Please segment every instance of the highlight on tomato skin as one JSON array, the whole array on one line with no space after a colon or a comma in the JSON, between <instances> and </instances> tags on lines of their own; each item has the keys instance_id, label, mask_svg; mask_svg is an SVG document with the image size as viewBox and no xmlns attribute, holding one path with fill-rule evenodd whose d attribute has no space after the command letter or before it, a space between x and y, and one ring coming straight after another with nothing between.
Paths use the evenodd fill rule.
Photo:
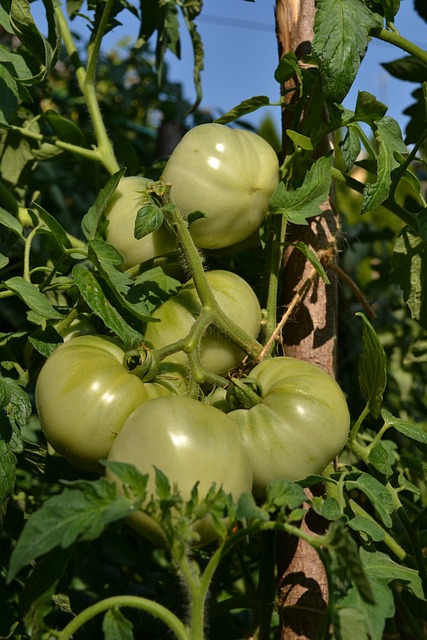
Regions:
<instances>
[{"instance_id":1,"label":"highlight on tomato skin","mask_svg":"<svg viewBox=\"0 0 427 640\"><path fill-rule=\"evenodd\" d=\"M177 370L174 384L173 367L169 364L165 377L160 374L151 382L145 383L124 366L125 352L118 342L105 336L85 335L73 338L59 346L46 361L39 374L36 384L36 405L42 429L47 440L53 449L77 467L97 473L104 473L98 460L105 459L114 440L128 417L137 407L155 397L184 392L185 386L178 383L183 380Z\"/></svg>"},{"instance_id":2,"label":"highlight on tomato skin","mask_svg":"<svg viewBox=\"0 0 427 640\"><path fill-rule=\"evenodd\" d=\"M279 182L279 163L275 151L260 135L240 129L235 129L216 123L197 125L186 134L171 154L163 173L163 179L172 185L171 196L184 218L194 211L204 211L207 217L194 221L190 226L190 231L196 245L203 249L220 249L237 245L249 238L261 225L268 211L268 203Z\"/></svg>"},{"instance_id":3,"label":"highlight on tomato skin","mask_svg":"<svg viewBox=\"0 0 427 640\"><path fill-rule=\"evenodd\" d=\"M143 474L149 473L148 494L155 494L154 466L166 475L171 485L175 484L184 500L189 500L194 486L198 482L198 493L201 500L209 491L213 483L231 495L236 503L242 493L252 492L252 474L247 453L237 427L233 421L220 410L189 397L171 395L155 399L136 409L127 419L109 452L108 461L124 462L133 465ZM129 522L136 531L156 544L164 546L165 540L161 528L146 514L140 511L130 515ZM211 516L207 515L193 525L197 535L194 542L198 547L216 540L218 535L213 525ZM115 482L121 491L121 483L107 466L106 476Z\"/></svg>"},{"instance_id":4,"label":"highlight on tomato skin","mask_svg":"<svg viewBox=\"0 0 427 640\"><path fill-rule=\"evenodd\" d=\"M285 356L278 356L263 361L248 373L249 377L255 379L262 390L262 402L249 409L235 409L227 414L238 425L250 459L254 480L253 494L263 498L267 487L274 480L286 480L299 481L312 474L320 474L341 451L347 442L350 426L350 415L346 399L338 383L317 365Z\"/></svg>"}]
</instances>

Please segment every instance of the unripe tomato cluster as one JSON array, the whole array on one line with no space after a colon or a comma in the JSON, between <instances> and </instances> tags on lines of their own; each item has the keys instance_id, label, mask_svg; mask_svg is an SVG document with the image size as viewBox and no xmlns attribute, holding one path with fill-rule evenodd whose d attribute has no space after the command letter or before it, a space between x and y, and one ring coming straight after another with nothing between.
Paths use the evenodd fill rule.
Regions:
<instances>
[{"instance_id":1,"label":"unripe tomato cluster","mask_svg":"<svg viewBox=\"0 0 427 640\"><path fill-rule=\"evenodd\" d=\"M194 346L188 339L204 310L192 279L155 310L145 329L144 342L152 354L163 354L155 375L148 382L129 366L129 358L117 340L101 335L81 335L68 340L54 351L41 369L36 386L36 403L43 431L53 449L78 467L98 473L103 471L102 460L133 463L142 473L150 475L148 491L154 493L154 468L159 468L180 491L184 500L189 498L196 482L202 498L215 483L237 500L242 493L252 491L256 497L263 497L269 483L278 479L299 480L322 471L346 444L350 422L346 400L337 382L317 366L286 357L267 358L245 373L257 390L256 402L238 404L238 395L225 397L225 389L220 386L206 399L210 385L202 386L197 400L191 383L192 361L188 357L196 350L201 370L223 378L241 367L246 354L211 323ZM195 244L201 248L215 249L239 243L259 228L268 210L268 202L278 182L278 163L275 153L264 140L254 134L213 124L196 127L185 136L166 165L163 178L172 184L171 195L185 220L192 211L201 210L208 214L189 226ZM124 178L106 213L109 223L107 238L124 256L126 269L175 248L175 239L165 227L137 241L133 232L137 211L144 203L145 178ZM225 270L206 271L206 280L221 311L255 340L261 328L261 309L255 293L243 278ZM131 516L132 527L154 542L162 542L162 533L155 521L141 511ZM210 542L217 534L207 516L194 526L200 545ZM121 485L107 467L107 477Z\"/></svg>"}]
</instances>

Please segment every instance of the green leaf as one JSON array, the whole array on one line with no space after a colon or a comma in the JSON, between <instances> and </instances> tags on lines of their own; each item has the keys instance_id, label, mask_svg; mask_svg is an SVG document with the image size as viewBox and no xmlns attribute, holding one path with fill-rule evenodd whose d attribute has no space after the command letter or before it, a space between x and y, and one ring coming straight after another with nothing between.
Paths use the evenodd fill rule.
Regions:
<instances>
[{"instance_id":1,"label":"green leaf","mask_svg":"<svg viewBox=\"0 0 427 640\"><path fill-rule=\"evenodd\" d=\"M427 329L427 242L417 235L408 227L404 227L401 232L395 244L392 260L392 264L391 277L394 282L398 282L403 293L403 297L410 310L412 318L420 323L423 328Z\"/></svg>"},{"instance_id":2,"label":"green leaf","mask_svg":"<svg viewBox=\"0 0 427 640\"><path fill-rule=\"evenodd\" d=\"M388 109L386 105L377 100L375 96L365 91L359 91L357 99L354 117L355 120L364 122L371 125L374 122L382 119L385 115Z\"/></svg>"},{"instance_id":3,"label":"green leaf","mask_svg":"<svg viewBox=\"0 0 427 640\"><path fill-rule=\"evenodd\" d=\"M342 518L343 514L338 502L335 498L329 497L324 499L318 496L313 496L311 502L313 510L320 515L328 520L333 521Z\"/></svg>"},{"instance_id":4,"label":"green leaf","mask_svg":"<svg viewBox=\"0 0 427 640\"><path fill-rule=\"evenodd\" d=\"M41 219L48 228L53 234L60 247L63 249L67 249L71 248L71 243L66 232L57 220L40 206L36 203L34 203L33 206L38 212Z\"/></svg>"},{"instance_id":5,"label":"green leaf","mask_svg":"<svg viewBox=\"0 0 427 640\"><path fill-rule=\"evenodd\" d=\"M387 363L384 349L374 329L369 321L363 313L359 312L355 314L362 318L362 352L359 361L359 385L362 392L368 403L370 412L375 418L379 417L383 399L383 394L386 387L387 379Z\"/></svg>"},{"instance_id":6,"label":"green leaf","mask_svg":"<svg viewBox=\"0 0 427 640\"><path fill-rule=\"evenodd\" d=\"M326 201L329 194L331 179L331 165L332 161L331 157L320 157L306 173L303 184L294 190L287 189L282 181L270 199L270 212L286 215L288 219L296 224L303 224L307 218L320 214L320 206Z\"/></svg>"},{"instance_id":7,"label":"green leaf","mask_svg":"<svg viewBox=\"0 0 427 640\"><path fill-rule=\"evenodd\" d=\"M50 324L43 330L36 330L35 332L28 336L28 342L41 354L46 358L50 356L53 352L63 341L63 340L59 333Z\"/></svg>"},{"instance_id":8,"label":"green leaf","mask_svg":"<svg viewBox=\"0 0 427 640\"><path fill-rule=\"evenodd\" d=\"M185 3L181 4L181 8L191 41L193 50L193 58L194 62L193 71L194 86L196 91L196 98L190 110L190 112L194 111L200 104L202 97L201 72L204 68L204 53L203 42L196 25L195 20L200 13L202 6L202 0L197 3Z\"/></svg>"},{"instance_id":9,"label":"green leaf","mask_svg":"<svg viewBox=\"0 0 427 640\"><path fill-rule=\"evenodd\" d=\"M103 276L103 280L117 301L121 312L125 311L142 321L146 321L150 319L150 315L144 301L139 299L139 293L137 288L132 287L133 282L130 276L116 268L123 263L123 259L119 252L111 245L101 240L93 240L88 243L88 257L97 268L98 272Z\"/></svg>"},{"instance_id":10,"label":"green leaf","mask_svg":"<svg viewBox=\"0 0 427 640\"><path fill-rule=\"evenodd\" d=\"M286 132L287 136L291 139L294 144L295 148L300 148L304 150L311 151L313 150L313 146L311 141L308 137L297 132L289 129L287 129Z\"/></svg>"},{"instance_id":11,"label":"green leaf","mask_svg":"<svg viewBox=\"0 0 427 640\"><path fill-rule=\"evenodd\" d=\"M98 194L95 201L83 218L81 228L87 240L93 240L98 234L98 230L103 220L104 214L110 199L114 193L119 182L125 173L125 169L123 168L110 177L108 181Z\"/></svg>"},{"instance_id":12,"label":"green leaf","mask_svg":"<svg viewBox=\"0 0 427 640\"><path fill-rule=\"evenodd\" d=\"M276 81L281 85L282 85L293 77L299 78L300 96L302 92L302 76L303 72L296 55L292 50L283 56L280 61L278 66L275 71L274 76Z\"/></svg>"},{"instance_id":13,"label":"green leaf","mask_svg":"<svg viewBox=\"0 0 427 640\"><path fill-rule=\"evenodd\" d=\"M386 63L382 63L382 66L394 77L400 80L422 84L426 80L427 74L427 64L419 59L412 56L406 56L392 62Z\"/></svg>"},{"instance_id":14,"label":"green leaf","mask_svg":"<svg viewBox=\"0 0 427 640\"><path fill-rule=\"evenodd\" d=\"M12 580L22 568L35 559L47 553L58 546L66 549L79 540L93 540L99 537L106 527L110 523L129 516L134 509L133 502L118 494L116 485L103 477L93 482L79 482L79 488L65 488L62 493L46 500L40 509L33 514L27 522L11 556L8 577L8 583Z\"/></svg>"},{"instance_id":15,"label":"green leaf","mask_svg":"<svg viewBox=\"0 0 427 640\"><path fill-rule=\"evenodd\" d=\"M0 124L7 125L10 121L15 113L19 103L19 91L18 84L7 65L0 62L0 84L2 93L0 105Z\"/></svg>"},{"instance_id":16,"label":"green leaf","mask_svg":"<svg viewBox=\"0 0 427 640\"><path fill-rule=\"evenodd\" d=\"M369 463L373 465L381 474L388 478L393 474L393 469L391 463L389 459L389 455L387 450L380 442L370 451L369 456Z\"/></svg>"},{"instance_id":17,"label":"green leaf","mask_svg":"<svg viewBox=\"0 0 427 640\"><path fill-rule=\"evenodd\" d=\"M367 46L370 28L382 27L382 20L370 11L366 5L359 0L318 0L314 26L313 52L319 62L323 83L323 93L327 102L334 102L341 103L352 86Z\"/></svg>"},{"instance_id":18,"label":"green leaf","mask_svg":"<svg viewBox=\"0 0 427 640\"><path fill-rule=\"evenodd\" d=\"M119 609L115 608L108 610L103 619L102 628L104 635L104 640L134 640L133 629L132 623L123 615Z\"/></svg>"},{"instance_id":19,"label":"green leaf","mask_svg":"<svg viewBox=\"0 0 427 640\"><path fill-rule=\"evenodd\" d=\"M130 492L133 496L137 496L144 499L146 494L148 479L149 478L148 474L143 474L132 464L106 460L102 462L112 473L116 475L123 484Z\"/></svg>"},{"instance_id":20,"label":"green leaf","mask_svg":"<svg viewBox=\"0 0 427 640\"><path fill-rule=\"evenodd\" d=\"M178 291L182 283L166 274L161 267L155 267L147 271L143 272L136 277L134 281L134 287L144 301L148 312L151 312L166 300Z\"/></svg>"},{"instance_id":21,"label":"green leaf","mask_svg":"<svg viewBox=\"0 0 427 640\"><path fill-rule=\"evenodd\" d=\"M164 218L163 213L161 208L154 204L149 204L144 206L138 211L135 222L135 229L134 234L136 239L139 239L159 229L163 222Z\"/></svg>"},{"instance_id":22,"label":"green leaf","mask_svg":"<svg viewBox=\"0 0 427 640\"><path fill-rule=\"evenodd\" d=\"M348 526L352 529L359 532L366 534L372 541L377 542L381 542L384 538L385 533L381 526L374 521L369 519L362 516L357 516L348 521Z\"/></svg>"},{"instance_id":23,"label":"green leaf","mask_svg":"<svg viewBox=\"0 0 427 640\"><path fill-rule=\"evenodd\" d=\"M15 471L17 460L8 442L1 438L0 439L0 526L3 521L6 513L7 506L9 499L13 492L15 484ZM3 409L0 409L0 423L2 418Z\"/></svg>"},{"instance_id":24,"label":"green leaf","mask_svg":"<svg viewBox=\"0 0 427 640\"><path fill-rule=\"evenodd\" d=\"M373 603L375 600L375 596L364 570L359 556L358 547L342 519L338 519L331 524L326 535L327 543L327 548L333 560L332 569L338 579L355 585L358 596L364 603Z\"/></svg>"},{"instance_id":25,"label":"green leaf","mask_svg":"<svg viewBox=\"0 0 427 640\"><path fill-rule=\"evenodd\" d=\"M161 500L168 500L171 496L171 486L169 481L167 477L161 470L154 466L155 476L156 496Z\"/></svg>"},{"instance_id":26,"label":"green leaf","mask_svg":"<svg viewBox=\"0 0 427 640\"><path fill-rule=\"evenodd\" d=\"M392 528L392 522L391 515L394 511L393 499L389 490L374 477L366 473L361 473L356 480L345 480L346 487L349 491L354 490L358 490L365 494L373 506L384 525L388 528Z\"/></svg>"},{"instance_id":27,"label":"green leaf","mask_svg":"<svg viewBox=\"0 0 427 640\"><path fill-rule=\"evenodd\" d=\"M416 425L405 420L395 417L385 409L381 413L386 425L395 429L400 433L401 433L412 440L416 443L420 443L427 446L427 431Z\"/></svg>"},{"instance_id":28,"label":"green leaf","mask_svg":"<svg viewBox=\"0 0 427 640\"><path fill-rule=\"evenodd\" d=\"M332 622L334 630L334 640L353 640L357 637L358 640L372 640L373 636L370 635L367 621L363 612L357 608L339 606L332 609Z\"/></svg>"},{"instance_id":29,"label":"green leaf","mask_svg":"<svg viewBox=\"0 0 427 640\"><path fill-rule=\"evenodd\" d=\"M359 132L358 128L350 125L348 129L344 139L340 144L341 149L342 151L345 168L349 172L353 167L355 162L359 156L361 151L361 144Z\"/></svg>"},{"instance_id":30,"label":"green leaf","mask_svg":"<svg viewBox=\"0 0 427 640\"><path fill-rule=\"evenodd\" d=\"M254 111L264 106L268 106L270 103L269 97L260 95L262 96L255 96L249 99L246 99L223 115L215 120L214 122L221 124L226 124L230 122L238 119L245 115Z\"/></svg>"},{"instance_id":31,"label":"green leaf","mask_svg":"<svg viewBox=\"0 0 427 640\"><path fill-rule=\"evenodd\" d=\"M81 145L84 139L84 135L80 127L71 120L62 116L54 110L48 110L43 113L43 119L46 120L53 130L55 135L62 141L77 145Z\"/></svg>"},{"instance_id":32,"label":"green leaf","mask_svg":"<svg viewBox=\"0 0 427 640\"><path fill-rule=\"evenodd\" d=\"M14 233L20 238L23 239L23 229L21 223L12 215L0 206L0 224L11 230Z\"/></svg>"},{"instance_id":33,"label":"green leaf","mask_svg":"<svg viewBox=\"0 0 427 640\"><path fill-rule=\"evenodd\" d=\"M363 566L368 576L379 582L387 583L396 582L404 586L416 597L423 601L426 601L423 588L422 580L419 573L416 569L409 568L395 562L387 555L379 551L372 552L361 548L360 555Z\"/></svg>"},{"instance_id":34,"label":"green leaf","mask_svg":"<svg viewBox=\"0 0 427 640\"><path fill-rule=\"evenodd\" d=\"M158 3L151 0L141 0L140 4L142 20L138 39L142 44L146 43L156 30L157 32L157 38L155 50L155 57L158 81L160 83L162 76L165 56L168 50L179 58L181 50L179 32L179 26L177 6L175 1Z\"/></svg>"},{"instance_id":35,"label":"green leaf","mask_svg":"<svg viewBox=\"0 0 427 640\"><path fill-rule=\"evenodd\" d=\"M41 71L33 79L44 79L56 63L59 48L61 40L59 27L54 8L53 2L44 1L48 31L48 37L46 38L40 33L33 19L30 8L30 2L27 0L9 0L7 3L10 23L13 30L22 44L35 58L40 65Z\"/></svg>"},{"instance_id":36,"label":"green leaf","mask_svg":"<svg viewBox=\"0 0 427 640\"><path fill-rule=\"evenodd\" d=\"M77 264L72 271L73 278L83 298L94 313L103 320L105 324L122 342L127 349L142 343L142 335L131 327L111 303L105 295L103 289L92 272Z\"/></svg>"},{"instance_id":37,"label":"green leaf","mask_svg":"<svg viewBox=\"0 0 427 640\"><path fill-rule=\"evenodd\" d=\"M22 453L24 449L22 434L22 428L27 424L32 412L32 405L28 394L18 381L12 378L0 376L0 396L1 400L0 411L0 438L4 440L8 445L12 453Z\"/></svg>"},{"instance_id":38,"label":"green leaf","mask_svg":"<svg viewBox=\"0 0 427 640\"><path fill-rule=\"evenodd\" d=\"M400 8L400 0L377 0L377 4L379 2L382 7L385 18L387 22L393 22L394 19Z\"/></svg>"},{"instance_id":39,"label":"green leaf","mask_svg":"<svg viewBox=\"0 0 427 640\"><path fill-rule=\"evenodd\" d=\"M267 493L265 505L267 508L274 511L278 508L287 507L290 509L294 509L304 504L307 500L307 496L303 488L297 484L293 482L285 480L278 480L272 482L267 488Z\"/></svg>"},{"instance_id":40,"label":"green leaf","mask_svg":"<svg viewBox=\"0 0 427 640\"><path fill-rule=\"evenodd\" d=\"M405 154L407 150L403 140L401 131L398 123L392 118L386 116L380 120L376 121L374 127L374 133L376 142L378 147L377 168L377 178L376 182L367 184L364 189L363 194L362 213L365 213L378 207L388 196L392 179L392 171L398 167L399 163L396 157L395 153Z\"/></svg>"},{"instance_id":41,"label":"green leaf","mask_svg":"<svg viewBox=\"0 0 427 640\"><path fill-rule=\"evenodd\" d=\"M258 507L252 494L248 493L243 493L240 497L238 501L236 515L236 519L240 521L247 522L255 521L259 520L264 521L268 521L269 517L266 511Z\"/></svg>"},{"instance_id":42,"label":"green leaf","mask_svg":"<svg viewBox=\"0 0 427 640\"><path fill-rule=\"evenodd\" d=\"M12 291L38 316L44 320L52 319L53 320L62 319L62 315L57 311L54 308L44 295L39 291L38 287L19 276L15 276L5 281L4 284L8 290Z\"/></svg>"}]
</instances>

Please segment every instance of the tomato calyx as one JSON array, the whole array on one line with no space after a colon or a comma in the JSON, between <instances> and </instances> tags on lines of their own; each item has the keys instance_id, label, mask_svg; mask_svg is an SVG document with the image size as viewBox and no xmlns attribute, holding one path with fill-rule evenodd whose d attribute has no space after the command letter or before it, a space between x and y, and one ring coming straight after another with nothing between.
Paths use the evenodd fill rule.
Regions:
<instances>
[{"instance_id":1,"label":"tomato calyx","mask_svg":"<svg viewBox=\"0 0 427 640\"><path fill-rule=\"evenodd\" d=\"M144 347L134 349L130 350L125 353L124 364L127 369L131 374L135 375L143 381L148 382L154 379L157 375L160 362L154 352Z\"/></svg>"},{"instance_id":2,"label":"tomato calyx","mask_svg":"<svg viewBox=\"0 0 427 640\"><path fill-rule=\"evenodd\" d=\"M246 409L248 410L257 405L262 403L263 390L259 382L253 378L247 377L242 379L236 378L231 378L227 391L226 400L231 409Z\"/></svg>"}]
</instances>

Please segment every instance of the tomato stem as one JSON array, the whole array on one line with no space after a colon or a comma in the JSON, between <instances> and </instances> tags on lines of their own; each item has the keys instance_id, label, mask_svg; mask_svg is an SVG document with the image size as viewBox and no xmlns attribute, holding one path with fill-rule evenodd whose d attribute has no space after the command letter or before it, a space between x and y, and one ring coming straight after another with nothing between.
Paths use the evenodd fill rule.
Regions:
<instances>
[{"instance_id":1,"label":"tomato stem","mask_svg":"<svg viewBox=\"0 0 427 640\"><path fill-rule=\"evenodd\" d=\"M149 613L164 622L175 635L178 640L190 640L190 636L186 627L172 612L162 605L143 597L123 595L124 596L115 596L104 599L85 609L77 615L71 621L62 631L58 636L58 640L70 640L77 630L93 617L107 610L122 607L130 607L140 609Z\"/></svg>"},{"instance_id":2,"label":"tomato stem","mask_svg":"<svg viewBox=\"0 0 427 640\"><path fill-rule=\"evenodd\" d=\"M189 269L193 279L195 287L203 307L210 310L213 315L213 323L222 334L236 344L253 359L257 358L262 349L262 345L227 316L220 307L208 283L200 254L194 243L187 225L170 196L170 185L159 184L159 193L162 189L163 194L157 193L158 197L162 199L164 204L163 211L165 219L169 227L176 236L180 244Z\"/></svg>"},{"instance_id":3,"label":"tomato stem","mask_svg":"<svg viewBox=\"0 0 427 640\"><path fill-rule=\"evenodd\" d=\"M90 45L87 71L84 67L79 57L75 42L63 13L59 6L55 8L63 39L67 52L74 66L79 87L85 99L86 105L90 115L98 146L96 149L88 149L70 144L68 150L103 164L107 171L112 175L120 169L116 159L112 145L107 133L96 94L96 70L101 42L110 16L113 0L106 0L99 27L97 30L94 42ZM60 142L63 149L67 149L61 141L55 141L58 147Z\"/></svg>"}]
</instances>

